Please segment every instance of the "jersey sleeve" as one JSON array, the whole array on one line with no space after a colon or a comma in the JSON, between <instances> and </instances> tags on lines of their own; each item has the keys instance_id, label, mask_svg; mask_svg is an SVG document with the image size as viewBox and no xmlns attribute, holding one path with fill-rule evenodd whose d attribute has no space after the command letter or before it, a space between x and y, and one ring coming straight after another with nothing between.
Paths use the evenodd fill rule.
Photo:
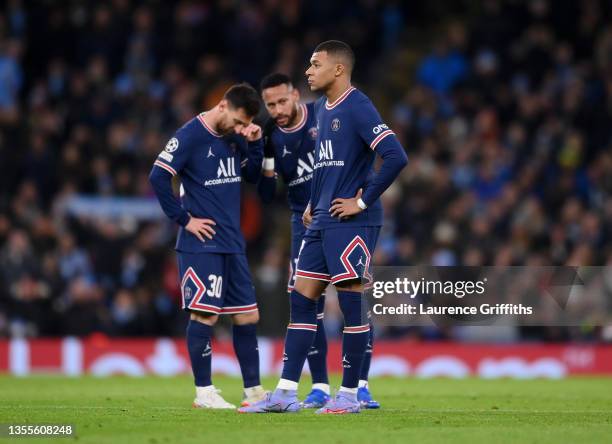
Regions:
<instances>
[{"instance_id":1,"label":"jersey sleeve","mask_svg":"<svg viewBox=\"0 0 612 444\"><path fill-rule=\"evenodd\" d=\"M259 179L261 172L263 156L263 141L261 138L255 141L248 142L244 139L244 144L247 148L242 152L241 161L241 174L247 182L256 183Z\"/></svg>"},{"instance_id":2,"label":"jersey sleeve","mask_svg":"<svg viewBox=\"0 0 612 444\"><path fill-rule=\"evenodd\" d=\"M381 141L389 137L395 138L395 134L383 121L381 117L371 101L367 100L363 100L354 110L352 114L355 123L355 127L360 137L371 149L375 150Z\"/></svg>"},{"instance_id":3,"label":"jersey sleeve","mask_svg":"<svg viewBox=\"0 0 612 444\"><path fill-rule=\"evenodd\" d=\"M177 131L173 137L169 140L154 162L154 166L164 169L173 176L177 175L185 166L192 152L194 143L193 138L188 125Z\"/></svg>"},{"instance_id":4,"label":"jersey sleeve","mask_svg":"<svg viewBox=\"0 0 612 444\"><path fill-rule=\"evenodd\" d=\"M382 120L379 114L370 100L364 100L356 109L354 114L356 125L356 129L361 139L383 159L383 163L378 171L363 191L362 200L367 206L371 206L392 183L407 163L407 157L404 149L399 142L395 134Z\"/></svg>"},{"instance_id":5,"label":"jersey sleeve","mask_svg":"<svg viewBox=\"0 0 612 444\"><path fill-rule=\"evenodd\" d=\"M265 123L263 127L263 140L264 146L263 150L264 154L264 157L269 158L275 158L275 151L273 143L272 133L275 126L274 120L270 117Z\"/></svg>"},{"instance_id":6,"label":"jersey sleeve","mask_svg":"<svg viewBox=\"0 0 612 444\"><path fill-rule=\"evenodd\" d=\"M189 214L184 210L172 190L171 177L176 175L184 168L189 158L193 143L190 138L188 133L181 129L167 143L164 149L158 156L153 165L149 178L150 182L164 212L169 218L182 226L186 226L190 218Z\"/></svg>"},{"instance_id":7,"label":"jersey sleeve","mask_svg":"<svg viewBox=\"0 0 612 444\"><path fill-rule=\"evenodd\" d=\"M265 176L262 172L257 187L258 193L261 199L265 203L269 203L273 201L276 191L277 176L276 169L277 164L276 163L274 175L271 177ZM264 158L273 158L277 162L272 134L275 126L274 120L270 117L265 123L263 127L263 152Z\"/></svg>"}]
</instances>

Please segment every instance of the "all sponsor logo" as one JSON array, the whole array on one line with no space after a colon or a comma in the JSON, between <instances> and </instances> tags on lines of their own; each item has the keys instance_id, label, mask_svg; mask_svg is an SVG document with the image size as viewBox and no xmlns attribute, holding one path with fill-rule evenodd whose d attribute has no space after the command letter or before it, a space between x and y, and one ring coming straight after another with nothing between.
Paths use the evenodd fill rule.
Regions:
<instances>
[{"instance_id":1,"label":"all sponsor logo","mask_svg":"<svg viewBox=\"0 0 612 444\"><path fill-rule=\"evenodd\" d=\"M220 159L219 164L217 171L217 178L226 177L231 177L236 176L235 163L235 158L231 157L224 159Z\"/></svg>"},{"instance_id":2,"label":"all sponsor logo","mask_svg":"<svg viewBox=\"0 0 612 444\"><path fill-rule=\"evenodd\" d=\"M312 152L307 153L307 161L303 159L302 158L298 159L297 171L297 175L298 177L302 177L305 173L311 173L313 172L314 164L314 156Z\"/></svg>"},{"instance_id":3,"label":"all sponsor logo","mask_svg":"<svg viewBox=\"0 0 612 444\"><path fill-rule=\"evenodd\" d=\"M320 142L319 156L319 160L333 160L334 156L333 148L331 140L328 139Z\"/></svg>"},{"instance_id":4,"label":"all sponsor logo","mask_svg":"<svg viewBox=\"0 0 612 444\"><path fill-rule=\"evenodd\" d=\"M205 180L204 186L211 186L227 184L239 182L241 181L241 176L237 174L236 166L236 162L234 157L228 157L226 158L220 158L217 170L217 178Z\"/></svg>"}]
</instances>

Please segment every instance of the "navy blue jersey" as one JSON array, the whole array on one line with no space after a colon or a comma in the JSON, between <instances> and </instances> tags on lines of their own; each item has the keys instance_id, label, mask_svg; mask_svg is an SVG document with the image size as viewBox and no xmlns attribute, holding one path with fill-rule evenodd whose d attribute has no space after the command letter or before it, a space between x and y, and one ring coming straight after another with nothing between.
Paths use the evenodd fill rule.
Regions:
<instances>
[{"instance_id":1,"label":"navy blue jersey","mask_svg":"<svg viewBox=\"0 0 612 444\"><path fill-rule=\"evenodd\" d=\"M352 86L331 105L324 97L315 104L318 134L316 143L315 166L312 183L311 206L313 221L309 228L316 230L348 225L361 226L382 226L382 207L378 198L371 202L366 210L346 220L331 217L329 211L332 201L337 198L353 198L361 187L365 192L374 175L373 167L376 146L387 137L395 138L394 134L383 122L375 107L367 96Z\"/></svg>"},{"instance_id":2,"label":"navy blue jersey","mask_svg":"<svg viewBox=\"0 0 612 444\"><path fill-rule=\"evenodd\" d=\"M313 103L300 105L303 113L302 119L293 128L282 128L274 124L266 137L266 142L272 146L274 152L275 166L275 172L283 179L289 191L287 196L290 209L295 212L303 213L309 201L311 190L311 182L313 175L316 135L317 135L316 122ZM274 193L275 185L274 181L268 180L263 180L262 184L265 188L260 187L260 193Z\"/></svg>"},{"instance_id":3,"label":"navy blue jersey","mask_svg":"<svg viewBox=\"0 0 612 444\"><path fill-rule=\"evenodd\" d=\"M256 182L259 176L263 154L261 140L247 144L245 139L235 135L223 137L207 126L201 114L187 123L175 133L154 163L153 178L156 167L169 173L173 176L179 174L181 181L181 204L183 209L192 216L199 218L210 218L216 222L215 233L212 240L206 239L204 243L184 228L185 224L176 219L181 225L176 244L176 251L191 253L243 253L245 248L245 242L240 229L240 200L242 175L250 182ZM176 204L162 197L155 186L163 210L170 214L171 206Z\"/></svg>"}]
</instances>

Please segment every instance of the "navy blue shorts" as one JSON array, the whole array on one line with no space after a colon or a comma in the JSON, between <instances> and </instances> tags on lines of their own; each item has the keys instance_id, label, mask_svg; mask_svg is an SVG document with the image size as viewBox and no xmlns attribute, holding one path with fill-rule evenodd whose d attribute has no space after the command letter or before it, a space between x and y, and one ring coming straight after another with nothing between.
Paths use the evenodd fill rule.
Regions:
<instances>
[{"instance_id":1,"label":"navy blue shorts","mask_svg":"<svg viewBox=\"0 0 612 444\"><path fill-rule=\"evenodd\" d=\"M299 254L301 245L306 231L306 229L302 221L302 215L298 213L293 213L291 221L291 245L288 282L287 290L290 294L294 287ZM322 297L317 304L317 319L323 319L324 317L325 300ZM326 294L323 291L323 296Z\"/></svg>"},{"instance_id":2,"label":"navy blue shorts","mask_svg":"<svg viewBox=\"0 0 612 444\"><path fill-rule=\"evenodd\" d=\"M214 254L177 252L179 269L181 280L182 308L187 311L202 312L216 314L236 314L257 311L255 292L245 254Z\"/></svg>"},{"instance_id":3,"label":"navy blue shorts","mask_svg":"<svg viewBox=\"0 0 612 444\"><path fill-rule=\"evenodd\" d=\"M374 251L380 230L380 226L348 226L330 228L322 230L306 230L299 254L296 276L328 282L335 284L348 280L359 279L367 282L371 282L371 252Z\"/></svg>"},{"instance_id":4,"label":"navy blue shorts","mask_svg":"<svg viewBox=\"0 0 612 444\"><path fill-rule=\"evenodd\" d=\"M303 224L300 213L293 213L291 220L291 244L289 270L288 292L292 292L295 282L295 274L297 267L299 253L303 238L306 232L306 229Z\"/></svg>"}]
</instances>

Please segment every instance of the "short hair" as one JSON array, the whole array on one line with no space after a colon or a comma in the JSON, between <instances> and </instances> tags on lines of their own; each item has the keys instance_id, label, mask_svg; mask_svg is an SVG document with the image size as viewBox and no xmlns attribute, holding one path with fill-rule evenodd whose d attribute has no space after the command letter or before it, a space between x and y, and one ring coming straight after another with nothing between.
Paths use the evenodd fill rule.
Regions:
<instances>
[{"instance_id":1,"label":"short hair","mask_svg":"<svg viewBox=\"0 0 612 444\"><path fill-rule=\"evenodd\" d=\"M250 118L258 115L260 108L260 99L258 93L252 86L247 83L239 83L241 84L236 84L229 88L224 95L224 99L228 101L231 106L236 109L242 108Z\"/></svg>"},{"instance_id":2,"label":"short hair","mask_svg":"<svg viewBox=\"0 0 612 444\"><path fill-rule=\"evenodd\" d=\"M346 62L349 73L351 72L355 63L355 56L353 51L349 45L344 42L337 40L331 40L320 43L315 49L314 52L322 52L324 51L328 53L328 55L334 56L342 58Z\"/></svg>"},{"instance_id":3,"label":"short hair","mask_svg":"<svg viewBox=\"0 0 612 444\"><path fill-rule=\"evenodd\" d=\"M277 72L276 73L272 73L266 76L261 80L260 85L260 90L263 92L264 89L270 88L284 84L286 84L289 86L294 86L289 76L283 73Z\"/></svg>"}]
</instances>

